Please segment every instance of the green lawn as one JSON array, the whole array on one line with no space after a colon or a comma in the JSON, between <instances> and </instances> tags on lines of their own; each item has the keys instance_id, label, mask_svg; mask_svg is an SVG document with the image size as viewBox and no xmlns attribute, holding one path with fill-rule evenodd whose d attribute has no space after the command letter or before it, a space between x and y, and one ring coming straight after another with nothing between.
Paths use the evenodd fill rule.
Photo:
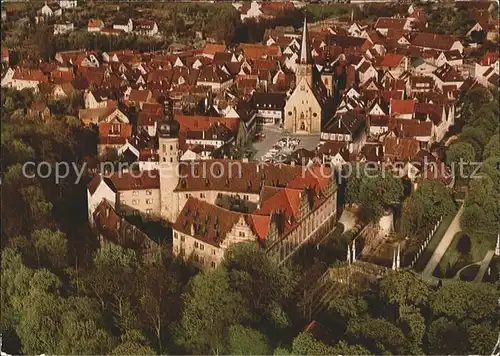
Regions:
<instances>
[{"instance_id":1,"label":"green lawn","mask_svg":"<svg viewBox=\"0 0 500 356\"><path fill-rule=\"evenodd\" d=\"M422 272L427 264L429 260L445 233L452 221L456 214L452 214L452 215L444 217L436 232L433 236L415 264L413 269L417 272Z\"/></svg>"},{"instance_id":2,"label":"green lawn","mask_svg":"<svg viewBox=\"0 0 500 356\"><path fill-rule=\"evenodd\" d=\"M488 250L494 249L496 240L494 234L481 233L477 232L470 234L471 242L471 252L466 255L462 255L457 249L457 245L459 238L464 232L458 232L453 239L453 240L433 274L435 277L444 278L453 278L460 269L472 263L482 261Z\"/></svg>"}]
</instances>

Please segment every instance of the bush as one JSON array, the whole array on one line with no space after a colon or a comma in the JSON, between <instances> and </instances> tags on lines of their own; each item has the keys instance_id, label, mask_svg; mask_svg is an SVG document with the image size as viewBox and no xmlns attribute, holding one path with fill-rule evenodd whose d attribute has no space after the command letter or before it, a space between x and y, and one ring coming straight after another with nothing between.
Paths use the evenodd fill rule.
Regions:
<instances>
[{"instance_id":1,"label":"bush","mask_svg":"<svg viewBox=\"0 0 500 356\"><path fill-rule=\"evenodd\" d=\"M463 255L467 255L470 253L471 249L471 241L470 237L466 234L462 234L459 239L456 247L457 251L461 253Z\"/></svg>"}]
</instances>

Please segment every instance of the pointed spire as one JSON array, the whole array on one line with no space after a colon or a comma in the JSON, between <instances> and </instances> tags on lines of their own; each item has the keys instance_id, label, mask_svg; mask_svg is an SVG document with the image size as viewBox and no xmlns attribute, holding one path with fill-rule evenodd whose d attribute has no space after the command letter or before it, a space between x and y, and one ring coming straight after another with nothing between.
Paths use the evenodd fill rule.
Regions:
<instances>
[{"instance_id":1,"label":"pointed spire","mask_svg":"<svg viewBox=\"0 0 500 356\"><path fill-rule=\"evenodd\" d=\"M495 255L500 256L500 231L497 236L497 241L495 251Z\"/></svg>"},{"instance_id":2,"label":"pointed spire","mask_svg":"<svg viewBox=\"0 0 500 356\"><path fill-rule=\"evenodd\" d=\"M397 254L396 261L396 270L399 270L400 268L400 244L398 244Z\"/></svg>"},{"instance_id":3,"label":"pointed spire","mask_svg":"<svg viewBox=\"0 0 500 356\"><path fill-rule=\"evenodd\" d=\"M304 24L303 28L301 45L300 52L300 56L299 63L302 64L309 64L311 63L310 58L310 53L308 39L307 23L307 19L305 16L304 20Z\"/></svg>"}]
</instances>

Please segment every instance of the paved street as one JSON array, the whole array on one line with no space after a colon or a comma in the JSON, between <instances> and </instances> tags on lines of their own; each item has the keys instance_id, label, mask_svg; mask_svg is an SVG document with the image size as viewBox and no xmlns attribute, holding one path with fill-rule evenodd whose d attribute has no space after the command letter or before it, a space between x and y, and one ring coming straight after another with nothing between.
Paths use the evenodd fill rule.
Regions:
<instances>
[{"instance_id":1,"label":"paved street","mask_svg":"<svg viewBox=\"0 0 500 356\"><path fill-rule=\"evenodd\" d=\"M429 280L433 278L432 274L438 265L446 251L450 245L453 240L453 238L457 232L461 231L460 224L460 218L463 212L463 205L462 205L444 235L434 252L422 273L422 279Z\"/></svg>"},{"instance_id":2,"label":"paved street","mask_svg":"<svg viewBox=\"0 0 500 356\"><path fill-rule=\"evenodd\" d=\"M281 129L276 126L264 126L262 131L265 135L264 141L256 142L255 141L254 146L257 152L254 159L261 160L262 156L268 152L277 142L280 139L287 136L292 137L296 137L301 141L297 148L304 148L310 150L314 149L320 141L320 137L319 134L315 135L288 135L282 134Z\"/></svg>"}]
</instances>

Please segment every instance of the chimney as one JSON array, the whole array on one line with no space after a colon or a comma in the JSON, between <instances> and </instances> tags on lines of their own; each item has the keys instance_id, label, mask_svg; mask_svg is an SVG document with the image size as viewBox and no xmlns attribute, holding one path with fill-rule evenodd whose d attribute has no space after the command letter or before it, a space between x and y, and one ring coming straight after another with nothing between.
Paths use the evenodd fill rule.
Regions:
<instances>
[{"instance_id":1,"label":"chimney","mask_svg":"<svg viewBox=\"0 0 500 356\"><path fill-rule=\"evenodd\" d=\"M191 236L194 236L195 234L194 224L191 224L190 232Z\"/></svg>"},{"instance_id":2,"label":"chimney","mask_svg":"<svg viewBox=\"0 0 500 356\"><path fill-rule=\"evenodd\" d=\"M379 146L376 146L376 154L378 158L379 155Z\"/></svg>"},{"instance_id":3,"label":"chimney","mask_svg":"<svg viewBox=\"0 0 500 356\"><path fill-rule=\"evenodd\" d=\"M258 173L260 172L260 164L257 164L256 167L257 174Z\"/></svg>"},{"instance_id":4,"label":"chimney","mask_svg":"<svg viewBox=\"0 0 500 356\"><path fill-rule=\"evenodd\" d=\"M246 157L242 159L242 162L247 163L248 163L248 158Z\"/></svg>"},{"instance_id":5,"label":"chimney","mask_svg":"<svg viewBox=\"0 0 500 356\"><path fill-rule=\"evenodd\" d=\"M295 162L293 159L291 162L291 166L294 167L295 166Z\"/></svg>"},{"instance_id":6,"label":"chimney","mask_svg":"<svg viewBox=\"0 0 500 356\"><path fill-rule=\"evenodd\" d=\"M398 137L396 141L397 143L398 146L400 142L399 137Z\"/></svg>"}]
</instances>

